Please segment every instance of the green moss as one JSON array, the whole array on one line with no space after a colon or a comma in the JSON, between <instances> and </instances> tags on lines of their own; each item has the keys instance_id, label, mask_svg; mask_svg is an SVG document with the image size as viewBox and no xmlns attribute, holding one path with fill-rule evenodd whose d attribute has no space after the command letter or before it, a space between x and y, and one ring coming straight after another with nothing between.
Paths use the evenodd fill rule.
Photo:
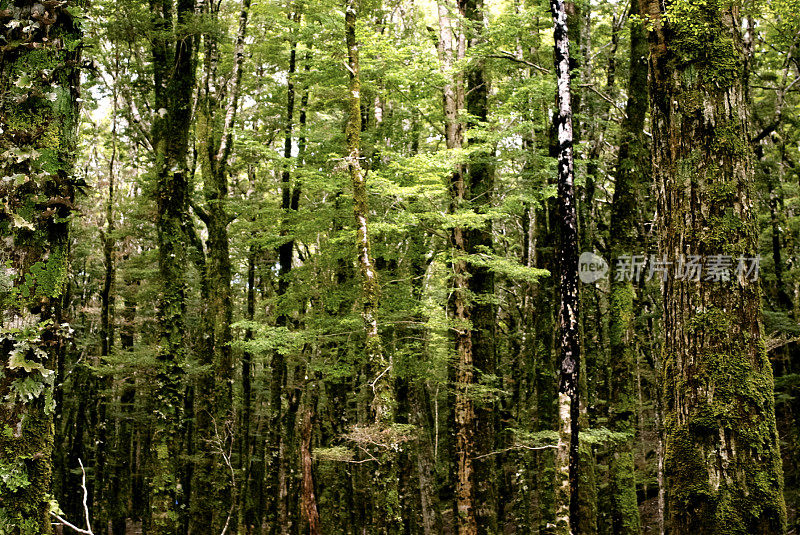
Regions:
<instances>
[{"instance_id":1,"label":"green moss","mask_svg":"<svg viewBox=\"0 0 800 535\"><path fill-rule=\"evenodd\" d=\"M693 87L697 84L712 85L718 88L725 88L737 83L740 78L743 67L741 56L728 29L723 22L719 12L727 7L722 0L677 0L668 4L665 16L675 34L672 40L671 50L675 53L675 58L681 67L681 72L685 87Z\"/></svg>"},{"instance_id":2,"label":"green moss","mask_svg":"<svg viewBox=\"0 0 800 535\"><path fill-rule=\"evenodd\" d=\"M742 124L735 120L730 120L722 125L715 127L711 148L713 156L719 154L733 158L744 158L748 157L752 150L747 141L747 137Z\"/></svg>"}]
</instances>

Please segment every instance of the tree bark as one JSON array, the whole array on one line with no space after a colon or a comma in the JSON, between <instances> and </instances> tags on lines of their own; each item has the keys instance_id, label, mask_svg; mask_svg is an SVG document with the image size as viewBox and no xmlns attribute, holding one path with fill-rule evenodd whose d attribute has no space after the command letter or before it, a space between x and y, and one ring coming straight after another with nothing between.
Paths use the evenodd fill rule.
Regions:
<instances>
[{"instance_id":1,"label":"tree bark","mask_svg":"<svg viewBox=\"0 0 800 535\"><path fill-rule=\"evenodd\" d=\"M488 455L496 449L496 430L498 423L498 402L494 399L474 403L474 436L475 446L473 466L474 472L474 495L477 532L481 535L497 533L498 502L497 483L499 470L498 455ZM474 370L473 381L490 387L498 385L486 384L483 378L494 376L497 370L495 346L495 326L497 322L497 306L493 303L494 289L494 274L488 267L468 263L468 287L473 297L468 305L471 324L472 359ZM464 167L465 199L473 212L485 215L492 205L494 181L494 171L490 163L491 156L483 151L475 151ZM469 135L470 130L478 128L488 120L488 99L489 89L484 58L477 55L469 61L464 73L465 84L464 106L471 119L463 127L465 134ZM467 50L479 47L484 40L484 0L459 0L459 12L466 22L464 30ZM486 254L493 252L492 223L488 218L477 228L464 230L465 252L468 256ZM465 145L475 143L468 140Z\"/></svg>"},{"instance_id":2,"label":"tree bark","mask_svg":"<svg viewBox=\"0 0 800 535\"><path fill-rule=\"evenodd\" d=\"M0 411L0 462L4 472L0 488L0 506L3 512L3 528L12 534L52 534L49 499L51 492L55 369L68 326L61 312L68 282L69 248L68 228L75 194L73 171L77 142L80 47L68 47L66 43L79 43L82 35L70 12L78 6L73 1L46 6L16 0L6 5L1 15L6 43L0 59L0 147L21 156L5 158L0 163L0 173L4 178L0 193L0 296L0 396L5 400Z\"/></svg>"},{"instance_id":3,"label":"tree bark","mask_svg":"<svg viewBox=\"0 0 800 535\"><path fill-rule=\"evenodd\" d=\"M229 469L222 460L219 449L228 450L234 438L227 430L232 429L233 363L231 345L232 340L233 302L231 288L232 269L230 255L228 228L231 218L228 213L228 163L233 137L233 127L237 110L250 1L242 0L235 43L231 81L219 82L216 78L218 38L209 34L204 34L206 54L205 62L206 72L204 86L200 91L196 129L205 205L196 208L207 229L208 235L203 277L207 288L208 300L204 301L203 316L208 327L203 362L209 368L198 380L197 408L197 446L202 455L193 474L192 488L196 495L192 502L190 533L202 533L213 527L215 531L221 530L236 504L231 501L238 491L234 486ZM218 12L209 4L210 15L216 20ZM225 102L219 102L215 95L228 95ZM211 84L219 85L212 93Z\"/></svg>"},{"instance_id":4,"label":"tree bark","mask_svg":"<svg viewBox=\"0 0 800 535\"><path fill-rule=\"evenodd\" d=\"M313 396L307 392L303 414L300 447L300 455L302 478L302 503L308 525L308 535L321 535L322 531L314 487L312 448L312 437L314 413ZM315 389L312 385L309 389Z\"/></svg>"},{"instance_id":5,"label":"tree bark","mask_svg":"<svg viewBox=\"0 0 800 535\"><path fill-rule=\"evenodd\" d=\"M156 31L151 39L152 64L155 93L154 108L156 112L152 128L156 177L155 200L157 208L156 222L159 272L161 287L158 302L159 343L157 356L158 366L157 378L158 390L153 409L157 417L154 454L149 473L152 517L156 520L155 532L175 533L178 528L167 513L173 511L176 502L186 505L187 497L179 494L178 484L185 468L179 451L183 429L183 389L186 354L185 324L186 268L186 238L184 231L188 202L188 169L186 160L192 112L191 108L195 79L195 38L191 35L174 34L173 11L179 28L183 28L193 16L194 4L193 0L178 0L173 7L171 0L149 0Z\"/></svg>"},{"instance_id":6,"label":"tree bark","mask_svg":"<svg viewBox=\"0 0 800 535\"><path fill-rule=\"evenodd\" d=\"M555 68L557 75L557 114L555 118L558 154L558 194L560 229L558 265L560 272L560 308L559 313L560 345L559 422L559 437L556 458L557 495L556 533L576 533L578 528L578 521L579 403L579 370L580 362L578 272L578 234L574 187L573 138L570 81L570 57L566 10L563 0L550 0L554 26Z\"/></svg>"},{"instance_id":7,"label":"tree bark","mask_svg":"<svg viewBox=\"0 0 800 535\"><path fill-rule=\"evenodd\" d=\"M610 377L609 426L613 431L631 434L630 438L619 442L610 455L609 466L611 521L613 532L622 535L638 535L640 531L639 509L637 499L633 449L636 426L637 400L634 385L634 377L637 367L634 326L634 309L635 295L634 280L611 280L609 316L610 359L611 369ZM644 185L639 177L647 176L647 157L643 136L647 105L647 44L645 30L641 23L635 20L630 25L631 41L628 98L616 166L616 177L611 211L609 248L612 263L615 258L639 253L637 202ZM631 7L631 15L635 17L640 12L635 2Z\"/></svg>"},{"instance_id":8,"label":"tree bark","mask_svg":"<svg viewBox=\"0 0 800 535\"><path fill-rule=\"evenodd\" d=\"M373 433L384 434L391 441L396 409L393 362L384 351L378 328L379 295L380 289L377 270L372 256L368 227L368 205L366 181L366 173L361 165L361 85L359 65L359 44L356 39L357 7L356 0L348 0L345 13L345 31L348 59L349 82L348 119L345 133L348 153L345 159L353 189L357 258L361 279L362 316L365 330L366 375L371 389L370 417ZM380 447L378 458L381 466L375 469L374 483L376 487L376 529L381 533L399 533L402 526L401 510L397 476L398 462L396 453L398 444L392 443Z\"/></svg>"},{"instance_id":9,"label":"tree bark","mask_svg":"<svg viewBox=\"0 0 800 535\"><path fill-rule=\"evenodd\" d=\"M772 369L765 350L761 322L760 286L755 277L737 268L738 259L757 256L756 231L751 196L753 173L749 128L746 61L741 33L742 25L738 6L721 3L698 4L682 0L660 2L640 0L641 11L650 25L651 114L653 125L653 177L658 189L659 254L667 261L680 262L682 255L699 255L707 264L711 255L730 255L733 263L728 279L712 281L704 271L699 281L673 275L662 283L664 323L662 388L664 393L665 473L667 479L669 528L672 533L715 534L727 533L784 534L786 526L782 470L775 419Z\"/></svg>"}]
</instances>

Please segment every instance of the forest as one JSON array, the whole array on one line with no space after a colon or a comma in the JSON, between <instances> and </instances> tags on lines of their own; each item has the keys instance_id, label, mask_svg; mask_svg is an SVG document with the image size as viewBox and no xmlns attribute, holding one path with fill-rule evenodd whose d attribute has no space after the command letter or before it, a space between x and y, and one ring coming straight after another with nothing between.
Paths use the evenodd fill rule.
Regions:
<instances>
[{"instance_id":1,"label":"forest","mask_svg":"<svg viewBox=\"0 0 800 535\"><path fill-rule=\"evenodd\" d=\"M800 0L0 0L0 535L439 535L789 535L800 530L800 179Z\"/></svg>"}]
</instances>

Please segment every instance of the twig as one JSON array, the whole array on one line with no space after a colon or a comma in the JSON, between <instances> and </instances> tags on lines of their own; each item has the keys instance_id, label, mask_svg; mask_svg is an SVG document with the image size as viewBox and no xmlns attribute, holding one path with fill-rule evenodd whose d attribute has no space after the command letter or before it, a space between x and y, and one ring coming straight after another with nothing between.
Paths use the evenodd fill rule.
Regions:
<instances>
[{"instance_id":1,"label":"twig","mask_svg":"<svg viewBox=\"0 0 800 535\"><path fill-rule=\"evenodd\" d=\"M390 364L386 369L381 372L370 384L371 389L372 388L373 392L375 392L375 386L384 374L389 371L392 367Z\"/></svg>"},{"instance_id":2,"label":"twig","mask_svg":"<svg viewBox=\"0 0 800 535\"><path fill-rule=\"evenodd\" d=\"M92 531L89 531L81 529L62 518L59 515L52 511L50 511L51 516L53 516L60 523L65 526L70 528L79 533L87 535L94 535Z\"/></svg>"},{"instance_id":3,"label":"twig","mask_svg":"<svg viewBox=\"0 0 800 535\"><path fill-rule=\"evenodd\" d=\"M591 84L579 84L579 87L591 89L590 90L595 93L599 96L604 100L609 103L622 113L623 117L628 118L626 111L622 108L608 96L603 93L597 89Z\"/></svg>"},{"instance_id":4,"label":"twig","mask_svg":"<svg viewBox=\"0 0 800 535\"><path fill-rule=\"evenodd\" d=\"M88 491L86 485L86 475L84 467L80 458L78 460L82 473L82 481L81 486L83 490L83 505L87 529L85 530L74 525L64 519L54 512L50 510L50 514L63 525L70 528L79 533L87 535L94 535L90 523L90 516L87 502L88 498Z\"/></svg>"},{"instance_id":5,"label":"twig","mask_svg":"<svg viewBox=\"0 0 800 535\"><path fill-rule=\"evenodd\" d=\"M491 452L481 455L472 458L474 459L478 459L490 456L505 453L517 449L536 450L553 449L557 449L558 445L548 445L536 447L520 444L516 444L512 446L504 449Z\"/></svg>"},{"instance_id":6,"label":"twig","mask_svg":"<svg viewBox=\"0 0 800 535\"><path fill-rule=\"evenodd\" d=\"M218 450L224 461L231 473L231 479L233 492L236 493L236 477L234 469L231 462L232 451L226 452L224 446L224 437L220 437L216 419L212 416L212 422L214 426L215 437L214 438L214 444ZM220 535L225 535L229 526L229 523L234 510L236 500L233 498L230 510L227 516L225 524ZM232 447L232 440L231 442L231 449Z\"/></svg>"},{"instance_id":7,"label":"twig","mask_svg":"<svg viewBox=\"0 0 800 535\"><path fill-rule=\"evenodd\" d=\"M84 467L80 458L78 458L78 462L80 466L82 473L82 484L81 484L83 491L83 504L84 510L87 529L90 533L92 530L90 523L89 512L87 503L88 495L88 491L86 485L86 475Z\"/></svg>"},{"instance_id":8,"label":"twig","mask_svg":"<svg viewBox=\"0 0 800 535\"><path fill-rule=\"evenodd\" d=\"M550 70L530 61L520 58L510 52L502 50L499 50L500 54L490 54L486 57L494 58L505 59L526 65L543 73L550 74L551 72Z\"/></svg>"}]
</instances>

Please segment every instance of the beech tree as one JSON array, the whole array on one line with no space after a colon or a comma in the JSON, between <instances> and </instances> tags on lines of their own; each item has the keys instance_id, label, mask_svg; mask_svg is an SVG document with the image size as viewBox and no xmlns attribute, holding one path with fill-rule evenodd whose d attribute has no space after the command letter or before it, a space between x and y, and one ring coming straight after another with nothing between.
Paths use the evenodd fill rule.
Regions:
<instances>
[{"instance_id":1,"label":"beech tree","mask_svg":"<svg viewBox=\"0 0 800 535\"><path fill-rule=\"evenodd\" d=\"M659 196L659 252L668 262L685 263L690 255L727 255L740 265L735 275L710 285L691 276L663 281L664 338L663 353L664 424L666 439L665 467L669 505L669 528L675 533L784 533L786 526L782 471L774 411L773 372L766 353L760 319L760 286L742 265L757 255L752 200L753 168L748 121L747 73L739 10L735 6L712 2L702 6L679 0L664 5L642 1L640 9L652 26L650 33L651 111L653 127L653 177Z\"/></svg>"},{"instance_id":2,"label":"beech tree","mask_svg":"<svg viewBox=\"0 0 800 535\"><path fill-rule=\"evenodd\" d=\"M754 6L712 2L565 2L305 0L301 2L95 0L79 6L48 1L0 4L0 244L0 415L0 533L44 533L55 530L101 533L347 534L354 533L460 534L779 533L798 528L800 370L794 357L800 338L800 245L798 11L792 0Z\"/></svg>"},{"instance_id":3,"label":"beech tree","mask_svg":"<svg viewBox=\"0 0 800 535\"><path fill-rule=\"evenodd\" d=\"M4 42L0 65L0 148L3 152L0 192L0 234L3 244L0 254L0 307L3 313L0 322L0 393L4 402L0 414L0 474L0 528L5 532L29 535L51 533L51 490L56 370L71 331L63 309L69 274L69 225L72 218L77 181L73 172L76 159L81 35L80 26L81 9L75 3L41 4L13 2L3 4L0 13Z\"/></svg>"}]
</instances>

